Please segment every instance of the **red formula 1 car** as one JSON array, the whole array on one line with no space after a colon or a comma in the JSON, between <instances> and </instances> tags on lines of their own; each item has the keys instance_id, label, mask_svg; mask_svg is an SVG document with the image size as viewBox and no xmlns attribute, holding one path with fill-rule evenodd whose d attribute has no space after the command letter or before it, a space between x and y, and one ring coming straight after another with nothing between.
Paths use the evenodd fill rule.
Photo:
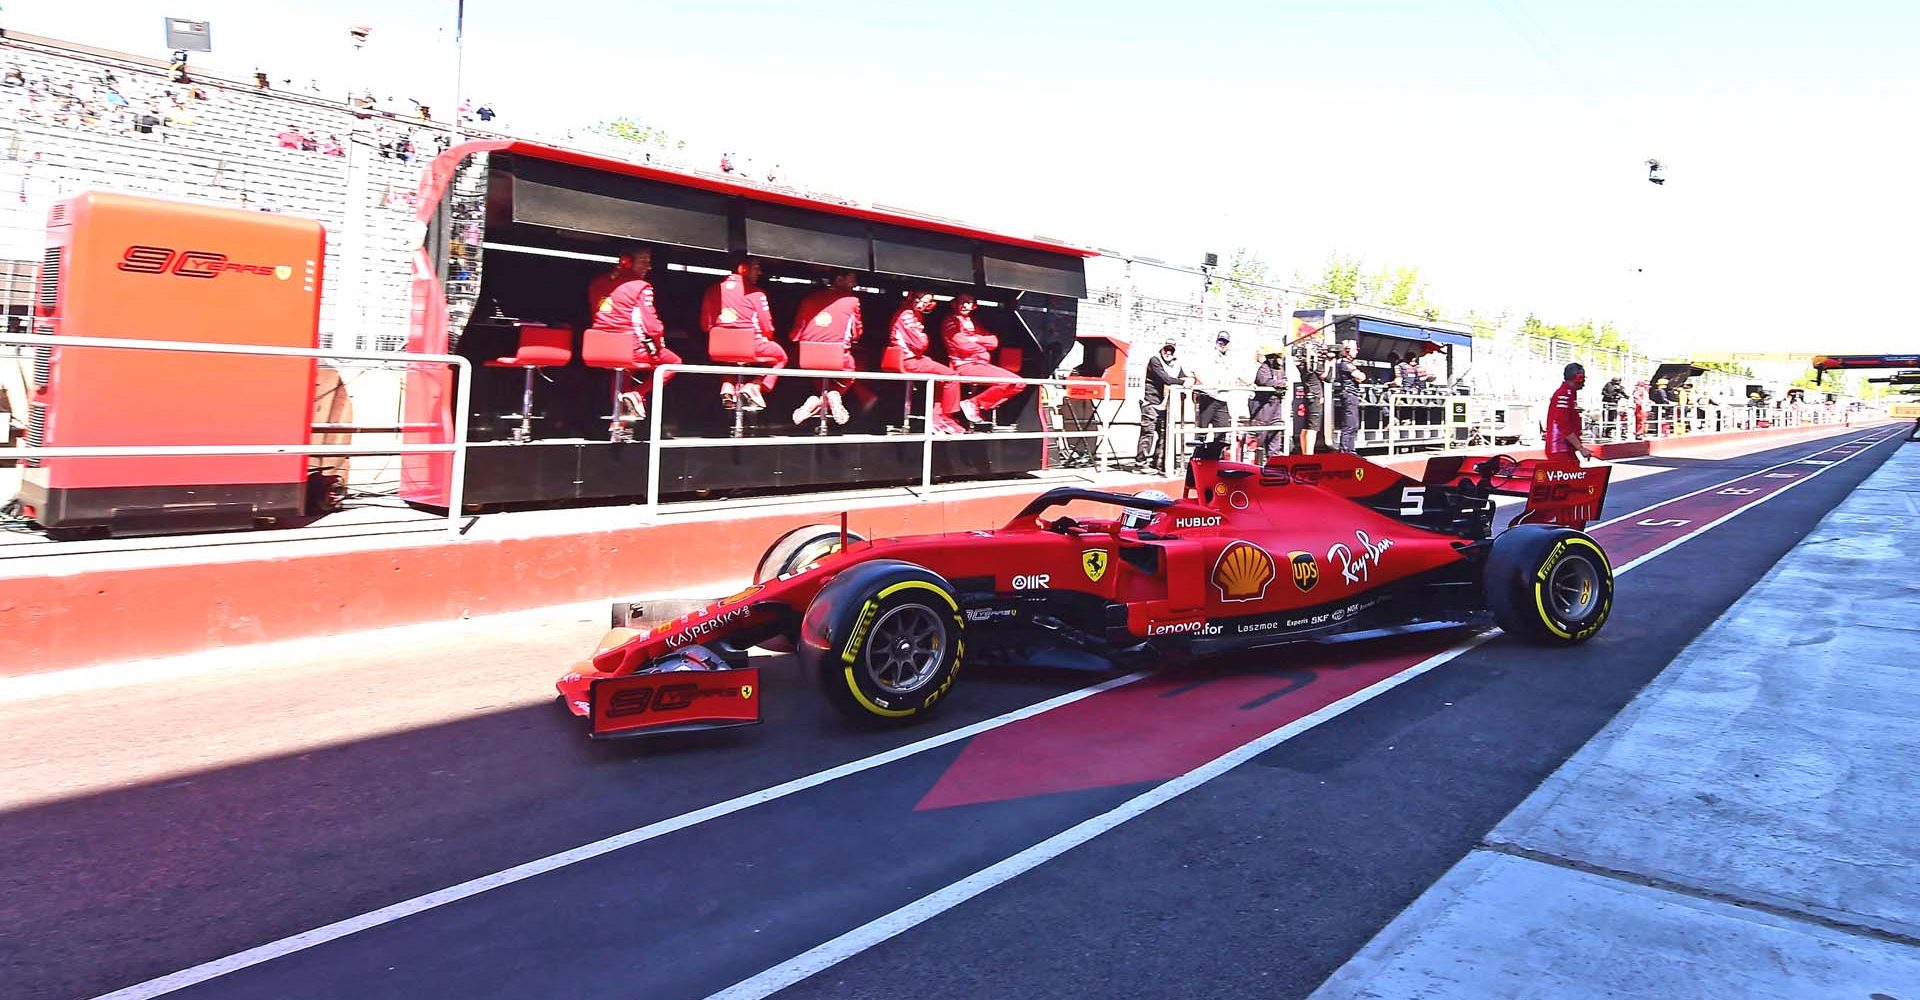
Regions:
<instances>
[{"instance_id":1,"label":"red formula 1 car","mask_svg":"<svg viewBox=\"0 0 1920 1000\"><path fill-rule=\"evenodd\" d=\"M592 656L557 682L563 701L599 738L746 724L759 721L760 677L746 659L751 647L797 652L832 703L857 717L903 721L931 711L949 694L964 662L1123 668L1259 647L1492 623L1524 638L1563 645L1596 635L1611 611L1612 570L1600 546L1580 529L1602 509L1609 469L1505 457L1432 459L1419 481L1345 453L1278 458L1261 467L1220 461L1220 445L1200 446L1180 499L1061 487L1037 497L1000 529L868 541L829 525L797 529L771 545L747 590L685 614L655 605L615 605L615 626ZM1494 533L1494 494L1526 496L1526 508L1503 532ZM1099 504L1118 516L1064 516L1067 504Z\"/></svg>"}]
</instances>

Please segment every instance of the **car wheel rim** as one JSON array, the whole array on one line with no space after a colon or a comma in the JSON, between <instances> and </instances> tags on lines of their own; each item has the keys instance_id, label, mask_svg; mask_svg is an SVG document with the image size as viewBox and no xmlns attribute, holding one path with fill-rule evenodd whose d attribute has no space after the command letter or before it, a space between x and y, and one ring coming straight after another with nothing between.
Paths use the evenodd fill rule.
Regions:
<instances>
[{"instance_id":1,"label":"car wheel rim","mask_svg":"<svg viewBox=\"0 0 1920 1000\"><path fill-rule=\"evenodd\" d=\"M889 610L874 625L865 653L868 673L878 687L890 694L903 695L913 692L933 677L942 662L947 641L946 628L933 609L917 604L907 604Z\"/></svg>"},{"instance_id":2,"label":"car wheel rim","mask_svg":"<svg viewBox=\"0 0 1920 1000\"><path fill-rule=\"evenodd\" d=\"M1557 616L1566 621L1582 621L1593 612L1600 599L1599 574L1591 561L1582 555L1568 555L1554 567L1547 582L1547 591L1551 608Z\"/></svg>"}]
</instances>

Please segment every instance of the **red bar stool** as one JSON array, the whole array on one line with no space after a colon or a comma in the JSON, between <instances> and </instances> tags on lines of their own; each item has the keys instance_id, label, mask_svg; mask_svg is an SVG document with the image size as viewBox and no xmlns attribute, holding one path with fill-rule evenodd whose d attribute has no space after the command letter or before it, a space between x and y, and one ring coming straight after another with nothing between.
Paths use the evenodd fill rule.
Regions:
<instances>
[{"instance_id":1,"label":"red bar stool","mask_svg":"<svg viewBox=\"0 0 1920 1000\"><path fill-rule=\"evenodd\" d=\"M709 331L709 358L713 364L751 364L756 360L755 353L756 335L754 330L716 327ZM731 436L736 438L744 436L744 412L736 403ZM736 374L725 377L731 398L738 400L744 376Z\"/></svg>"},{"instance_id":2,"label":"red bar stool","mask_svg":"<svg viewBox=\"0 0 1920 1000\"><path fill-rule=\"evenodd\" d=\"M798 366L803 369L824 370L844 370L847 355L844 346L840 343L803 341L798 343ZM823 435L829 433L830 417L830 408L827 402L827 395L836 379L822 378L818 380L818 392L821 403L816 434Z\"/></svg>"},{"instance_id":3,"label":"red bar stool","mask_svg":"<svg viewBox=\"0 0 1920 1000\"><path fill-rule=\"evenodd\" d=\"M635 338L632 334L620 331L589 329L583 335L581 350L582 361L586 366L612 371L612 408L608 417L610 441L625 442L633 440L632 423L645 417L644 411L634 415L624 414L621 399L629 384L627 375L639 367L635 361Z\"/></svg>"},{"instance_id":4,"label":"red bar stool","mask_svg":"<svg viewBox=\"0 0 1920 1000\"><path fill-rule=\"evenodd\" d=\"M905 387L902 425L888 429L902 433L912 433L912 424L915 418L915 403L921 383L903 380L900 384ZM905 374L904 355L899 346L888 346L883 353L880 364L881 371Z\"/></svg>"},{"instance_id":5,"label":"red bar stool","mask_svg":"<svg viewBox=\"0 0 1920 1000\"><path fill-rule=\"evenodd\" d=\"M547 367L563 367L572 360L572 332L570 328L523 326L519 328L519 342L515 355L485 361L485 367L524 369L522 410L514 414L502 415L501 419L517 419L518 425L511 434L514 443L526 443L532 439L532 421L540 418L533 413L534 374L537 369Z\"/></svg>"}]
</instances>

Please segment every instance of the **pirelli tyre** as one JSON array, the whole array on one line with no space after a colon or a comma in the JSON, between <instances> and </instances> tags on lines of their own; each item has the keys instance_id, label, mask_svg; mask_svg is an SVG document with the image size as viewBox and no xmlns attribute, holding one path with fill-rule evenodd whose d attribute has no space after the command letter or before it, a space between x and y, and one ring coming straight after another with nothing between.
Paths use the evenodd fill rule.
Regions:
<instances>
[{"instance_id":1,"label":"pirelli tyre","mask_svg":"<svg viewBox=\"0 0 1920 1000\"><path fill-rule=\"evenodd\" d=\"M838 709L856 718L900 723L930 713L952 687L964 658L964 618L949 584L937 574L913 564L896 560L879 560L853 566L835 576L815 595L802 620L798 650L804 666L815 675L825 695Z\"/></svg>"},{"instance_id":2,"label":"pirelli tyre","mask_svg":"<svg viewBox=\"0 0 1920 1000\"><path fill-rule=\"evenodd\" d=\"M1488 605L1499 625L1508 633L1526 640L1553 645L1569 645L1586 641L1599 632L1610 614L1613 594L1613 574L1605 553L1591 537L1573 529L1544 525L1518 525L1496 536L1486 564L1485 583Z\"/></svg>"},{"instance_id":3,"label":"pirelli tyre","mask_svg":"<svg viewBox=\"0 0 1920 1000\"><path fill-rule=\"evenodd\" d=\"M753 582L762 583L809 568L828 556L840 551L842 539L839 525L811 524L794 529L781 536L767 549L757 566ZM846 539L848 543L866 541L858 533L847 532Z\"/></svg>"}]
</instances>

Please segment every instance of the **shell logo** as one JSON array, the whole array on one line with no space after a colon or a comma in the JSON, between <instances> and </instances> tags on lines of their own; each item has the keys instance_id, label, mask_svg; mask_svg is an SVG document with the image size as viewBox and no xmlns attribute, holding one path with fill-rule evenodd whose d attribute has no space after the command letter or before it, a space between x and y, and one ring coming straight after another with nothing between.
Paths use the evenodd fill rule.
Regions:
<instances>
[{"instance_id":1,"label":"shell logo","mask_svg":"<svg viewBox=\"0 0 1920 1000\"><path fill-rule=\"evenodd\" d=\"M1245 602L1261 599L1276 575L1275 562L1272 556L1259 546L1243 541L1234 541L1221 551L1210 579L1218 589L1223 602Z\"/></svg>"}]
</instances>

